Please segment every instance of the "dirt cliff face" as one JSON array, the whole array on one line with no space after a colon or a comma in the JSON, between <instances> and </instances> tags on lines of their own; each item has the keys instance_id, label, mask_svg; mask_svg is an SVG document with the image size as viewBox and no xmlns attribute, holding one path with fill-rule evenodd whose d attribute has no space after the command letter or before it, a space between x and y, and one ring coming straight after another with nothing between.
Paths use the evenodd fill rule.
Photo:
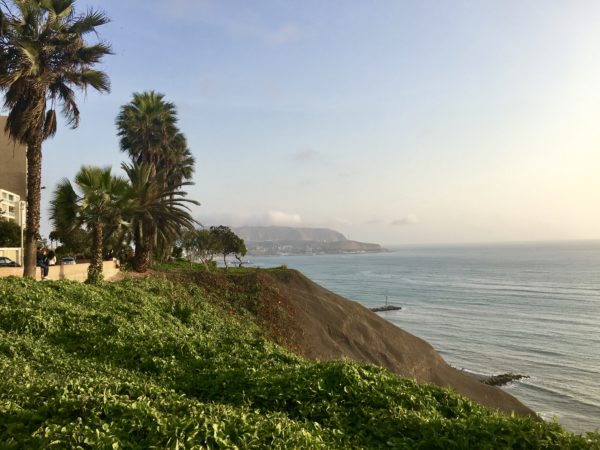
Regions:
<instances>
[{"instance_id":1,"label":"dirt cliff face","mask_svg":"<svg viewBox=\"0 0 600 450\"><path fill-rule=\"evenodd\" d=\"M375 364L386 368L404 377L412 378L419 382L434 384L443 387L450 387L474 401L509 414L513 412L522 415L535 415L535 413L512 396L499 388L485 385L449 366L431 345L419 338L402 330L361 305L341 297L323 288L296 271L289 270L272 277L281 295L289 300L294 311L290 326L296 328L295 332L290 334L293 338L292 348L307 358L326 361L344 358Z\"/></svg>"},{"instance_id":2,"label":"dirt cliff face","mask_svg":"<svg viewBox=\"0 0 600 450\"><path fill-rule=\"evenodd\" d=\"M209 293L214 293L233 308L245 308L257 317L259 323L268 335L294 352L312 360L328 361L346 358L383 367L401 376L414 379L418 382L451 388L478 403L508 414L531 415L535 413L509 394L499 388L487 385L449 366L430 344L390 323L356 302L348 300L316 284L297 271L285 269L263 270L245 270L241 271L174 273L170 275L201 285Z\"/></svg>"}]
</instances>

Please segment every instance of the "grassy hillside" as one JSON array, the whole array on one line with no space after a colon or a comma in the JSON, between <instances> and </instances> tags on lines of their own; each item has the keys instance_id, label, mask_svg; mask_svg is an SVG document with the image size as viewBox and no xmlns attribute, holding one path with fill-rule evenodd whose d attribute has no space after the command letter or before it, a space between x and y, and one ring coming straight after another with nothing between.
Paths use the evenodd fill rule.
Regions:
<instances>
[{"instance_id":1,"label":"grassy hillside","mask_svg":"<svg viewBox=\"0 0 600 450\"><path fill-rule=\"evenodd\" d=\"M128 280L96 287L70 282L35 282L13 278L0 281L0 448L333 448L495 448L600 448L599 436L577 437L563 431L558 425L495 414L453 393L401 379L383 369L346 362L314 363L298 358L268 340L251 311L261 309L261 286L247 286L234 292L228 283L219 288L172 282L160 278Z\"/></svg>"}]
</instances>

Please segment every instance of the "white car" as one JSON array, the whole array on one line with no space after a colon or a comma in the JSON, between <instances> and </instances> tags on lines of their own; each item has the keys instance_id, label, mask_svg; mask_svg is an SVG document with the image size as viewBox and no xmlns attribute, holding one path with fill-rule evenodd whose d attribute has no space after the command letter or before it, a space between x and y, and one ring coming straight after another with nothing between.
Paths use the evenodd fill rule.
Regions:
<instances>
[{"instance_id":1,"label":"white car","mask_svg":"<svg viewBox=\"0 0 600 450\"><path fill-rule=\"evenodd\" d=\"M61 265L75 265L76 263L76 261L74 257L65 257L61 259Z\"/></svg>"}]
</instances>

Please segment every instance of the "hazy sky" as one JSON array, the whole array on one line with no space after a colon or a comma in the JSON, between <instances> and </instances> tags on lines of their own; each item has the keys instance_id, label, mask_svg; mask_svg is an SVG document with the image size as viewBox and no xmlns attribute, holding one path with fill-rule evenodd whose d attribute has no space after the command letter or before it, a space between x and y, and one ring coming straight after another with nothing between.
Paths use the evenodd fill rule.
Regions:
<instances>
[{"instance_id":1,"label":"hazy sky","mask_svg":"<svg viewBox=\"0 0 600 450\"><path fill-rule=\"evenodd\" d=\"M372 1L334 0L270 1L184 0L78 0L79 7L100 6L113 21L100 29L101 36L112 44L115 55L107 58L104 67L112 79L112 94L81 96L82 124L75 132L62 127L56 137L44 145L44 201L62 176L72 178L82 164L118 166L125 156L119 152L114 123L120 106L130 100L132 92L155 89L178 105L181 127L197 160L196 184L189 192L203 204L194 213L204 223L329 226L345 233L349 238L391 244L600 238L600 1L570 0Z\"/></svg>"}]
</instances>

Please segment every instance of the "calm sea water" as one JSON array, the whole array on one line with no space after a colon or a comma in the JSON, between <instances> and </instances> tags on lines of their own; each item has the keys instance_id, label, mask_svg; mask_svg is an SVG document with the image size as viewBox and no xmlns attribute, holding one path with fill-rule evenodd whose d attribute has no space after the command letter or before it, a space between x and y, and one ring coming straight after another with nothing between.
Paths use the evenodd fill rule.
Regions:
<instances>
[{"instance_id":1,"label":"calm sea water","mask_svg":"<svg viewBox=\"0 0 600 450\"><path fill-rule=\"evenodd\" d=\"M555 417L568 429L575 432L594 431L600 427L600 242L449 247L405 248L382 254L319 256L292 256L251 258L253 264L266 267L284 264L299 270L321 285L341 295L370 307L383 305L386 295L390 302L402 306L402 311L379 313L391 322L431 343L451 365L476 373L488 375L510 372L528 375L529 379L509 384L505 389L550 421Z\"/></svg>"}]
</instances>

